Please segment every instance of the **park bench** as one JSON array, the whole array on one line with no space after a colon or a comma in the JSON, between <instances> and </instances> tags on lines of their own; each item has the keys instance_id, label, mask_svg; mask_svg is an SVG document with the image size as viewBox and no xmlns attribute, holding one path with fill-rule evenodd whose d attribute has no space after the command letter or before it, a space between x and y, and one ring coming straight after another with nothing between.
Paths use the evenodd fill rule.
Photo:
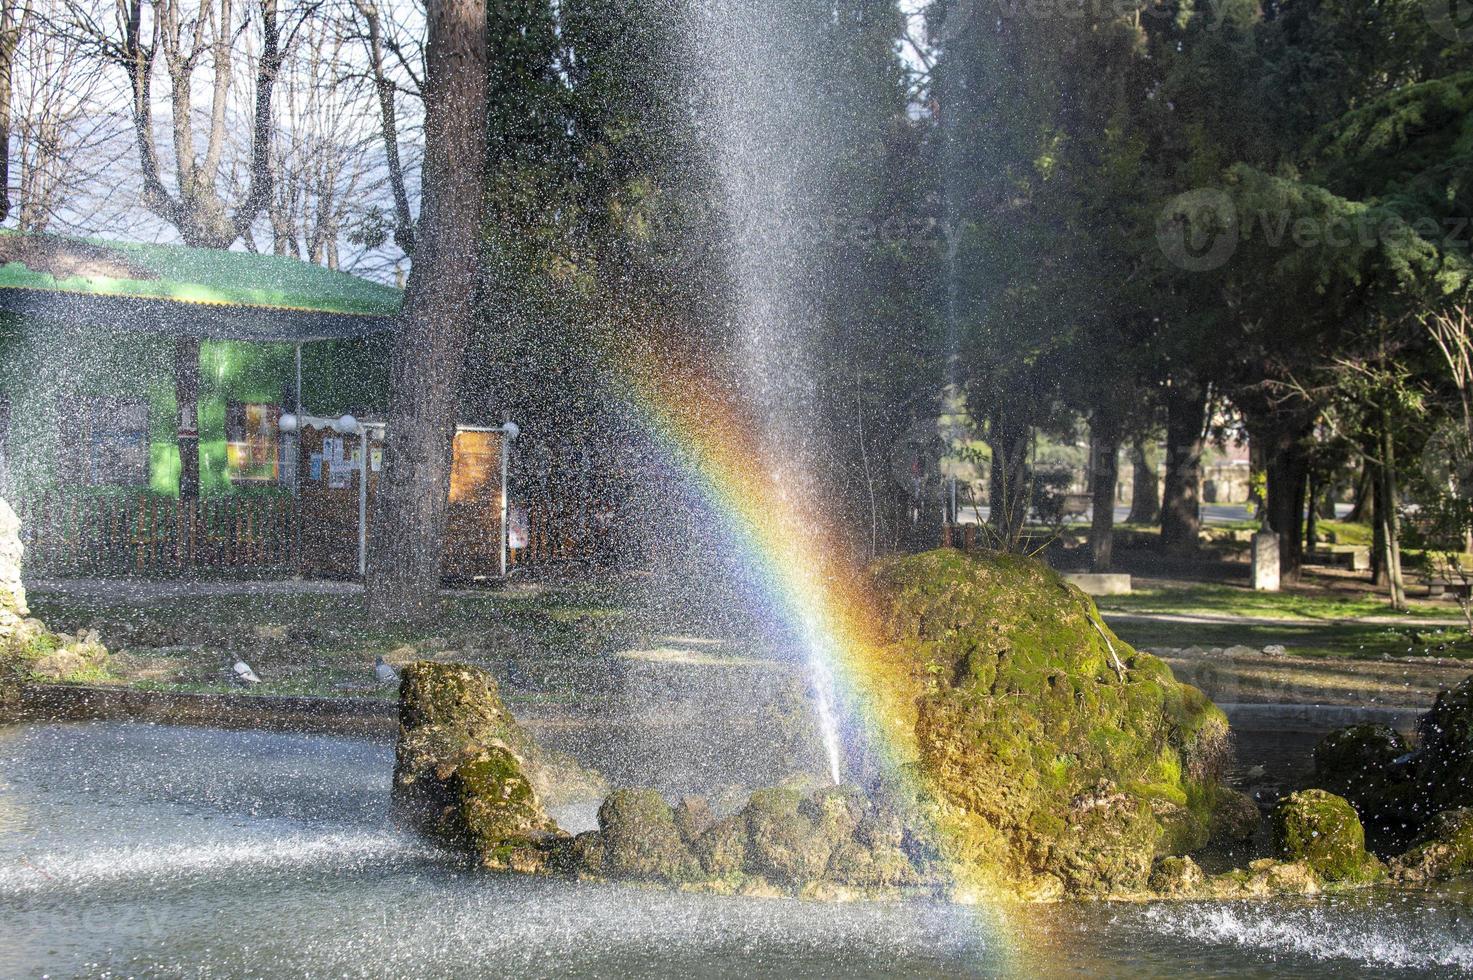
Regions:
<instances>
[{"instance_id":1,"label":"park bench","mask_svg":"<svg viewBox=\"0 0 1473 980\"><path fill-rule=\"evenodd\" d=\"M1325 547L1321 547L1306 553L1304 561L1309 564L1346 568L1353 571L1368 571L1370 567L1370 552L1368 547L1351 545L1332 545Z\"/></svg>"},{"instance_id":2,"label":"park bench","mask_svg":"<svg viewBox=\"0 0 1473 980\"><path fill-rule=\"evenodd\" d=\"M1084 493L1066 493L1063 497L1060 513L1061 517L1065 519L1072 517L1083 517L1089 514L1092 504L1092 498L1090 494Z\"/></svg>"},{"instance_id":3,"label":"park bench","mask_svg":"<svg viewBox=\"0 0 1473 980\"><path fill-rule=\"evenodd\" d=\"M1468 580L1440 578L1429 578L1427 582L1429 598L1441 598L1449 594L1464 602L1473 601L1473 580Z\"/></svg>"}]
</instances>

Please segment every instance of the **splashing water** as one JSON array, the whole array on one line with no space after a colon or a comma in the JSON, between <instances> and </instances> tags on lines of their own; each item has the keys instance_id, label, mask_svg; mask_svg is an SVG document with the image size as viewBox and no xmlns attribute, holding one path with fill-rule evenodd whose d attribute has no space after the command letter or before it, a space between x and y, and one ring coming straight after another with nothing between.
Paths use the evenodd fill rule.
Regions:
<instances>
[{"instance_id":1,"label":"splashing water","mask_svg":"<svg viewBox=\"0 0 1473 980\"><path fill-rule=\"evenodd\" d=\"M822 633L810 617L805 617L805 645L808 652L808 667L821 734L833 784L837 785L843 782L842 756L838 724L835 707L836 691L832 665L836 659Z\"/></svg>"}]
</instances>

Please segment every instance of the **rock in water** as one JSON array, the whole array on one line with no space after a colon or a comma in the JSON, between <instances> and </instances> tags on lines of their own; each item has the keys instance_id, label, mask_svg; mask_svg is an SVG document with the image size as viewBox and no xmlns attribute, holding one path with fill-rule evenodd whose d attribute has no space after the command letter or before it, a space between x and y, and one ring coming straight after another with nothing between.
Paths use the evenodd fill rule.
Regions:
<instances>
[{"instance_id":1,"label":"rock in water","mask_svg":"<svg viewBox=\"0 0 1473 980\"><path fill-rule=\"evenodd\" d=\"M879 710L901 713L897 728L914 727L913 767L930 794L938 839L949 860L990 885L1023 894L1105 895L1145 889L1155 857L1195 850L1207 842L1221 770L1230 752L1226 719L1201 691L1177 681L1163 661L1131 649L1105 626L1091 600L1041 563L1023 557L939 551L879 561L872 573L886 637L866 675L881 686Z\"/></svg>"},{"instance_id":2,"label":"rock in water","mask_svg":"<svg viewBox=\"0 0 1473 980\"><path fill-rule=\"evenodd\" d=\"M494 680L484 671L471 666L424 661L409 665L403 669L399 706L400 719L393 784L393 798L396 815L442 845L474 855L486 868L537 871L547 865L560 832L546 813L529 774L532 743L501 703Z\"/></svg>"},{"instance_id":3,"label":"rock in water","mask_svg":"<svg viewBox=\"0 0 1473 980\"><path fill-rule=\"evenodd\" d=\"M1473 873L1473 809L1461 808L1442 812L1428 822L1417 844L1411 849L1391 862L1393 874L1398 880L1411 883L1421 883L1465 875Z\"/></svg>"},{"instance_id":4,"label":"rock in water","mask_svg":"<svg viewBox=\"0 0 1473 980\"><path fill-rule=\"evenodd\" d=\"M1366 851L1364 829L1353 807L1342 798L1321 790L1311 789L1292 794L1278 803L1271 817L1274 845L1281 859L1292 862L1303 862L1326 882L1348 884L1373 882L1385 876L1385 867Z\"/></svg>"},{"instance_id":5,"label":"rock in water","mask_svg":"<svg viewBox=\"0 0 1473 980\"><path fill-rule=\"evenodd\" d=\"M1420 718L1418 724L1418 740L1421 750L1415 762L1413 804L1418 815L1423 821L1444 810L1473 806L1473 675L1453 688L1440 693L1431 710Z\"/></svg>"},{"instance_id":6,"label":"rock in water","mask_svg":"<svg viewBox=\"0 0 1473 980\"><path fill-rule=\"evenodd\" d=\"M1408 747L1399 733L1387 725L1362 724L1331 733L1318 742L1313 755L1316 786L1348 800L1358 813L1373 847L1383 851L1393 851L1407 843L1414 834L1416 822L1413 786L1414 767L1403 762L1407 757Z\"/></svg>"},{"instance_id":7,"label":"rock in water","mask_svg":"<svg viewBox=\"0 0 1473 980\"><path fill-rule=\"evenodd\" d=\"M700 865L683 838L671 808L657 791L648 789L620 789L609 795L599 809L598 818L603 849L600 867L602 873L616 877L663 881L673 883L692 880L700 876Z\"/></svg>"}]
</instances>

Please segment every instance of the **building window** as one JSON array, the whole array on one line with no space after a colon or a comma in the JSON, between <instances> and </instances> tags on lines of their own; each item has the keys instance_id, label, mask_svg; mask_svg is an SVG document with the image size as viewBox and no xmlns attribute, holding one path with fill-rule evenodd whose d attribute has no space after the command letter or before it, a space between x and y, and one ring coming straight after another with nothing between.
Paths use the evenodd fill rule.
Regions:
<instances>
[{"instance_id":1,"label":"building window","mask_svg":"<svg viewBox=\"0 0 1473 980\"><path fill-rule=\"evenodd\" d=\"M278 479L280 471L279 406L260 403L229 402L227 406L226 418L227 470L230 480L238 482L272 482Z\"/></svg>"},{"instance_id":2,"label":"building window","mask_svg":"<svg viewBox=\"0 0 1473 980\"><path fill-rule=\"evenodd\" d=\"M61 403L58 410L60 458L58 462L58 476L61 481L88 486L135 486L147 483L149 466L148 405L146 400L84 395Z\"/></svg>"}]
</instances>

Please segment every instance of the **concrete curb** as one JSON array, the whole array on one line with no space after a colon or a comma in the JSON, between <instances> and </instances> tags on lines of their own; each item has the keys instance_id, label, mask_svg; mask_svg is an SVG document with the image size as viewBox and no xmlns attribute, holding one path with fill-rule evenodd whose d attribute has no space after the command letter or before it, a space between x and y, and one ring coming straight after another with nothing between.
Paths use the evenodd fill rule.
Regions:
<instances>
[{"instance_id":1,"label":"concrete curb","mask_svg":"<svg viewBox=\"0 0 1473 980\"><path fill-rule=\"evenodd\" d=\"M1415 709L1371 707L1348 705L1263 704L1255 703L1219 703L1218 707L1226 714L1232 729L1247 732L1324 733L1358 724L1383 724L1404 732L1412 732L1422 712Z\"/></svg>"},{"instance_id":2,"label":"concrete curb","mask_svg":"<svg viewBox=\"0 0 1473 980\"><path fill-rule=\"evenodd\" d=\"M392 739L397 731L397 701L363 698L342 698L189 693L56 685L31 685L21 690L20 719L32 721L101 720L131 720L157 724L196 725L234 729L254 729Z\"/></svg>"}]
</instances>

